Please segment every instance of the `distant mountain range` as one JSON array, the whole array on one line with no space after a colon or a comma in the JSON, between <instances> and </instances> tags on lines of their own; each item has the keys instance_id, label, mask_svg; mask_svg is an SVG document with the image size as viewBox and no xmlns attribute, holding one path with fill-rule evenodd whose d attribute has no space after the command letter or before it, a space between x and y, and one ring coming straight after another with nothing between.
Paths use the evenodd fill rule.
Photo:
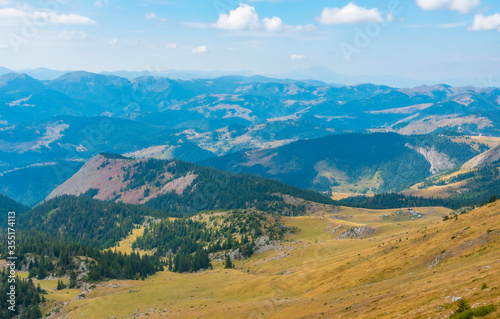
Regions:
<instances>
[{"instance_id":1,"label":"distant mountain range","mask_svg":"<svg viewBox=\"0 0 500 319\"><path fill-rule=\"evenodd\" d=\"M278 79L285 79L305 81L315 81L327 83L334 86L351 85L356 85L364 83L370 83L380 85L386 85L399 88L406 87L417 87L423 85L433 85L444 83L454 86L469 86L480 82L476 80L456 78L451 78L431 80L427 79L413 79L400 76L390 75L346 75L337 73L326 67L320 66L314 66L312 67L298 69L287 73L279 74L266 74L267 77ZM152 76L157 77L165 77L179 80L212 79L225 76L240 76L251 77L256 75L251 72L246 70L236 71L211 71L189 70L152 70L134 71L121 70L117 71L104 71L99 74L112 75L129 79ZM73 72L68 70L55 70L46 68L42 68L15 70L11 70L4 67L0 67L0 75L13 72L23 73L42 81L54 80L66 73Z\"/></svg>"},{"instance_id":2,"label":"distant mountain range","mask_svg":"<svg viewBox=\"0 0 500 319\"><path fill-rule=\"evenodd\" d=\"M233 75L207 79L179 80L156 76L144 76L131 79L114 75L98 74L81 71L65 73L52 80L39 80L27 74L13 73L1 68L0 87L0 192L27 205L34 205L78 170L84 162L101 152L112 152L138 158L179 159L191 162L202 162L216 156L241 156L247 152L258 157L263 154L271 155L267 149L286 150L286 145L301 140L307 140L348 133L391 132L404 135L458 132L453 134L478 134L500 136L500 89L438 85L403 89L371 84L340 86L316 80L277 79L260 76ZM371 190L397 190L424 176L438 171L426 166L418 177L401 180L391 187L377 182L354 185L350 171L340 170L347 174L345 178L317 176L314 165L326 159L318 158L318 162L301 162L307 180L298 183L291 174L288 178L266 175L251 165L244 169L296 185L324 190L329 189L341 181L342 189ZM452 161L454 165L462 164L477 154L461 156ZM418 154L418 149L406 148L404 142L400 149L403 154ZM423 155L414 163L423 169L428 163ZM295 167L288 159L272 165ZM328 144L309 151L318 154ZM380 167L369 164L364 168L377 171ZM432 150L433 143L419 147ZM64 167L64 174L52 175ZM47 70L37 69L38 74L46 74ZM34 177L45 176L43 180Z\"/></svg>"}]
</instances>

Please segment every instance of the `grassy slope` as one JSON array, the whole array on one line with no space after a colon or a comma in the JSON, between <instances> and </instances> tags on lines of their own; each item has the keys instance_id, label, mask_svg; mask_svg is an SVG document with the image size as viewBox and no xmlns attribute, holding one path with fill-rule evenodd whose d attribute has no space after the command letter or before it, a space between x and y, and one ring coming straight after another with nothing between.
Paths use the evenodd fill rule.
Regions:
<instances>
[{"instance_id":1,"label":"grassy slope","mask_svg":"<svg viewBox=\"0 0 500 319\"><path fill-rule=\"evenodd\" d=\"M392 213L397 210L380 211L346 208L332 216L319 212L311 216L285 218L287 224L299 227L302 231L283 243L280 251L272 250L243 261L237 261L235 270L224 270L218 263L214 270L192 274L161 272L143 281L115 281L103 284L87 295L85 300L73 301L64 307L61 313L73 318L129 317L134 312L156 318L167 316L171 318L261 318L311 318L326 317L393 318L447 318L455 305L450 299L457 296L467 298L473 306L500 302L500 269L499 265L500 201L459 217L458 221L443 222L441 217L450 211L442 208L417 209L427 217L413 221L382 219L378 216ZM336 240L331 230L339 224L365 225L378 229L373 236L363 239ZM484 282L491 288L483 291L479 289ZM500 311L484 318L495 318ZM118 284L119 288L112 288L110 284ZM434 266L430 266L437 260L442 261ZM487 229L494 230L487 235Z\"/></svg>"}]
</instances>

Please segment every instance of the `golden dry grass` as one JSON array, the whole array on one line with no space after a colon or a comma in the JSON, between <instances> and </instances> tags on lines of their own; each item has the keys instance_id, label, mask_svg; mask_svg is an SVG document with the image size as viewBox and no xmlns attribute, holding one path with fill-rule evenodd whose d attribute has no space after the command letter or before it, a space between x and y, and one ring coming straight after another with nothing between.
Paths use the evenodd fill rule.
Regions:
<instances>
[{"instance_id":1,"label":"golden dry grass","mask_svg":"<svg viewBox=\"0 0 500 319\"><path fill-rule=\"evenodd\" d=\"M334 200L339 200L344 199L350 197L362 195L363 196L373 196L373 194L369 194L351 193L333 193L330 197Z\"/></svg>"},{"instance_id":2,"label":"golden dry grass","mask_svg":"<svg viewBox=\"0 0 500 319\"><path fill-rule=\"evenodd\" d=\"M426 217L421 219L402 221L380 218L384 213L393 216L396 210L383 211L349 208L343 208L335 215L318 212L310 216L284 218L287 224L298 227L302 230L283 242L279 250L272 250L235 263L237 269L225 270L217 263L213 270L190 274L161 272L143 281L113 281L101 284L82 300L74 300L65 306L57 317L74 318L199 318L434 318L448 318L454 306L452 297L465 297L475 306L500 302L500 202L460 216L457 220L442 221L442 217L451 211L443 208L418 208ZM376 229L375 234L365 239L338 240L332 230L339 224L350 225L366 225ZM484 318L498 318L499 311ZM489 286L488 290L479 289L484 282Z\"/></svg>"},{"instance_id":3,"label":"golden dry grass","mask_svg":"<svg viewBox=\"0 0 500 319\"><path fill-rule=\"evenodd\" d=\"M133 229L131 234L127 237L125 239L121 240L117 246L110 248L110 250L128 254L129 254L135 251L132 248L132 244L136 239L137 237L141 236L144 232L145 228L141 226L141 227ZM143 251L140 251L141 256L142 255L147 253Z\"/></svg>"},{"instance_id":4,"label":"golden dry grass","mask_svg":"<svg viewBox=\"0 0 500 319\"><path fill-rule=\"evenodd\" d=\"M473 145L475 147L477 144L474 143L480 143L488 145L491 148L500 145L500 138L498 137L482 136L467 136L463 137L458 137L450 139L454 142L461 143L465 143L469 145ZM477 146L476 149L478 149Z\"/></svg>"},{"instance_id":5,"label":"golden dry grass","mask_svg":"<svg viewBox=\"0 0 500 319\"><path fill-rule=\"evenodd\" d=\"M460 182L452 183L447 185L433 186L428 187L423 189L413 188L409 190L403 191L401 193L407 196L415 196L427 198L448 198L454 196L459 195L461 191L468 182L465 180Z\"/></svg>"}]
</instances>

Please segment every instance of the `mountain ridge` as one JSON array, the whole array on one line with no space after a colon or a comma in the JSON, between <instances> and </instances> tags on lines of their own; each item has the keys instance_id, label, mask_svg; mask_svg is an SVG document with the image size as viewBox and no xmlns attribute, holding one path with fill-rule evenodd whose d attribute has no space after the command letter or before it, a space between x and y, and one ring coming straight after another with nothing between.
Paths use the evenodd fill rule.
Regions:
<instances>
[{"instance_id":1,"label":"mountain ridge","mask_svg":"<svg viewBox=\"0 0 500 319\"><path fill-rule=\"evenodd\" d=\"M220 208L227 209L254 208L266 211L278 208L282 214L300 214L303 210L302 204L290 202L282 196L289 195L305 200L309 200L327 204L334 203L331 199L318 193L297 188L263 178L250 175L234 174L210 168L206 168L176 160L130 159L120 155L103 153L94 157L85 164L78 172L49 194L47 201L63 195L86 195L96 199L133 204L142 204L155 209L170 212L178 212L189 215L203 210Z\"/></svg>"}]
</instances>

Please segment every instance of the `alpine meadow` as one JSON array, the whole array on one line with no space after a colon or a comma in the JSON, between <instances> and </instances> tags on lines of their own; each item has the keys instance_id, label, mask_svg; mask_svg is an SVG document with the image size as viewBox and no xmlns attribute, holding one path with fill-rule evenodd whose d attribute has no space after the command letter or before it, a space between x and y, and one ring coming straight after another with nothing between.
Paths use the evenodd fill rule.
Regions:
<instances>
[{"instance_id":1,"label":"alpine meadow","mask_svg":"<svg viewBox=\"0 0 500 319\"><path fill-rule=\"evenodd\" d=\"M89 1L41 0L0 0L0 319L280 318L449 319L500 318L500 41L500 4L494 0L182 0Z\"/></svg>"}]
</instances>

